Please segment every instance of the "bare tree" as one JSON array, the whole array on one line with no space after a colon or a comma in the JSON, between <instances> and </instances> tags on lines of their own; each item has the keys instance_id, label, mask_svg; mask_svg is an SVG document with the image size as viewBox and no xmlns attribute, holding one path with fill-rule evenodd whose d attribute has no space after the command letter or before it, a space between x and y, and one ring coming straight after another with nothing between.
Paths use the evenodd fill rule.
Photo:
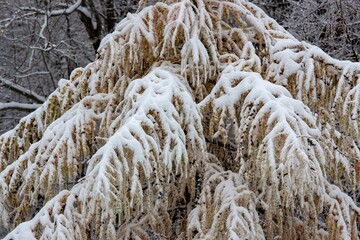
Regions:
<instances>
[{"instance_id":1,"label":"bare tree","mask_svg":"<svg viewBox=\"0 0 360 240\"><path fill-rule=\"evenodd\" d=\"M278 21L289 31L299 39L307 41L320 47L332 56L341 59L345 59L353 61L360 61L360 46L359 42L360 36L360 2L355 0L273 0L269 1L259 0L252 1L258 4L273 17Z\"/></svg>"},{"instance_id":2,"label":"bare tree","mask_svg":"<svg viewBox=\"0 0 360 240\"><path fill-rule=\"evenodd\" d=\"M0 97L0 132L4 131L17 122L19 116L23 116L28 111L36 109L57 86L58 79L68 78L72 70L78 66L85 65L95 59L95 54L101 39L114 28L116 21L123 18L127 12L136 11L137 5L137 0L121 1L108 0L104 1L85 0L63 1L22 1L2 0L0 7L0 67Z\"/></svg>"}]
</instances>

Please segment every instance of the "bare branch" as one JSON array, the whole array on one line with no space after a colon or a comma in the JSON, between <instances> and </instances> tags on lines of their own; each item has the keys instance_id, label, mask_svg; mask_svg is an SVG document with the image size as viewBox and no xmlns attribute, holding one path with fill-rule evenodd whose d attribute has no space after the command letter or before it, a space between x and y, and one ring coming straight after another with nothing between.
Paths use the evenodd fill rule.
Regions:
<instances>
[{"instance_id":1,"label":"bare branch","mask_svg":"<svg viewBox=\"0 0 360 240\"><path fill-rule=\"evenodd\" d=\"M43 96L39 95L36 93L24 87L9 80L0 77L0 82L8 87L13 91L25 96L37 102L38 103L42 103L46 101L46 98Z\"/></svg>"},{"instance_id":2,"label":"bare branch","mask_svg":"<svg viewBox=\"0 0 360 240\"><path fill-rule=\"evenodd\" d=\"M20 103L16 102L2 103L0 101L0 110L11 109L15 109L25 111L32 111L36 109L41 106L41 104L37 104L33 103L30 104L26 103Z\"/></svg>"},{"instance_id":3,"label":"bare branch","mask_svg":"<svg viewBox=\"0 0 360 240\"><path fill-rule=\"evenodd\" d=\"M37 72L33 72L28 74L19 75L15 75L16 78L25 78L36 75L43 75L50 74L50 72L46 71L41 71Z\"/></svg>"},{"instance_id":4,"label":"bare branch","mask_svg":"<svg viewBox=\"0 0 360 240\"><path fill-rule=\"evenodd\" d=\"M68 15L72 13L78 9L82 2L82 0L77 0L77 2L70 6L65 9L58 10L54 10L47 12L41 9L40 9L33 7L25 7L19 8L23 11L27 11L34 12L46 15L50 17L54 16L67 15Z\"/></svg>"},{"instance_id":5,"label":"bare branch","mask_svg":"<svg viewBox=\"0 0 360 240\"><path fill-rule=\"evenodd\" d=\"M82 1L83 0L77 0L77 2L67 8L68 9L62 10L54 10L49 13L50 15L48 16L54 16L65 15L63 14L67 15L70 14L76 10L77 10L80 5L81 5Z\"/></svg>"}]
</instances>

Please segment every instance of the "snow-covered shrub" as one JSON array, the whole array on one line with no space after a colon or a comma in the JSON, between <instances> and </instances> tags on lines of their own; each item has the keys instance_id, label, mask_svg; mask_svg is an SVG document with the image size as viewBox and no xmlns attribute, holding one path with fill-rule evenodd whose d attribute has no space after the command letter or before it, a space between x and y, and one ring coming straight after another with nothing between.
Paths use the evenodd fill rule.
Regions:
<instances>
[{"instance_id":1,"label":"snow-covered shrub","mask_svg":"<svg viewBox=\"0 0 360 240\"><path fill-rule=\"evenodd\" d=\"M202 239L358 239L360 166L359 134L360 88L360 64L332 59L318 48L297 40L254 5L244 0L225 1L213 0L168 0L145 8L135 14L130 14L101 42L96 61L83 68L74 70L70 80L62 80L58 88L38 110L21 120L18 126L0 137L0 202L1 224L10 231L5 239Z\"/></svg>"}]
</instances>

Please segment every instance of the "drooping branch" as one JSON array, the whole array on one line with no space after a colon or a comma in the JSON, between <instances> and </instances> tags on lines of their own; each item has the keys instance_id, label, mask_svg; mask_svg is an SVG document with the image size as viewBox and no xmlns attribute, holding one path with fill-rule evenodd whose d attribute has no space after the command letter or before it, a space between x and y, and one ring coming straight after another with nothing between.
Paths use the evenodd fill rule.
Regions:
<instances>
[{"instance_id":1,"label":"drooping branch","mask_svg":"<svg viewBox=\"0 0 360 240\"><path fill-rule=\"evenodd\" d=\"M333 178L342 188L339 178L355 179L356 175L348 169L354 162L328 148L322 139L321 132L316 125L316 118L302 102L294 100L286 89L280 86L261 79L260 75L241 71L244 62L239 60L238 64L226 68L213 90L200 104L203 112L211 115L209 130L214 139L220 138L227 142L229 132L226 125L231 125L237 134L238 154L232 165L238 164L240 173L250 190L258 193L264 203L266 237L271 239L275 235L296 237L300 230L294 231L288 230L294 227L288 219L299 218L298 213L290 211L299 203L302 212L303 222L299 228L311 228L306 233L308 238L315 238L322 230L317 228L318 215L323 211L324 206L331 208L337 207L338 204L345 203L349 207L337 212L340 221L333 225L326 224L326 228L338 236L351 237L356 231L356 226L351 225L350 221L346 221L353 214L358 214L360 210L353 201L341 194L334 196L331 188L338 188L328 181ZM332 164L326 163L326 157L337 163L336 170L332 168ZM332 218L335 213L328 212L327 217ZM273 221L277 221L277 226L271 226ZM329 174L334 171L341 172L334 175ZM360 155L354 153L359 160ZM295 191L294 184L297 186Z\"/></svg>"},{"instance_id":2,"label":"drooping branch","mask_svg":"<svg viewBox=\"0 0 360 240\"><path fill-rule=\"evenodd\" d=\"M109 126L104 126L111 135L107 142L91 156L85 177L63 198L64 192L60 192L52 201L52 208L48 204L41 210L42 214L34 217L38 220L26 223L32 227L35 222L38 230L31 233L34 238L57 235L56 229L63 223L59 220L65 218L67 223L75 221L81 232L85 231L84 226L89 224L97 236L104 236L110 232L114 239L115 219L119 215L118 225L123 225L121 229L133 228L133 224L127 224L131 219L140 218L144 214L154 218L157 211L164 219L168 218L166 211L168 207L173 208L184 195L186 187L194 199L195 194L194 183L195 164L203 159L205 142L203 138L200 114L186 88L175 74L157 68L142 79L135 80L129 85L119 109L120 113ZM44 135L53 137L47 146L42 143L46 138L30 147L28 151L0 174L0 186L7 197L1 198L0 205L7 217L10 211L6 206L10 206L17 217L21 217L20 212L26 213L26 206L30 203L37 206L39 194L46 199L53 193L53 183L57 187L65 183L69 177L73 180L76 176L78 163L73 162L80 156L69 156L72 148L81 149L76 152L86 158L91 150L82 150L94 145L88 142L89 146L83 141L89 141L88 134L94 134L95 122L92 118L97 116L91 111L96 111L97 101L90 101L89 96L68 112L60 127L55 121ZM82 216L77 221L65 213L78 210L77 214ZM22 170L29 162L33 162L26 176L21 175ZM171 186L177 186L180 191L170 194ZM79 207L75 210L73 204L63 204L75 200ZM106 101L106 99L95 95L93 100ZM59 205L64 205L60 212L54 208ZM20 185L20 190L16 193L11 190ZM22 224L14 233L28 226ZM78 115L72 116L74 112L83 112L83 116ZM27 190L35 188L35 192L29 194ZM58 211L57 215L50 215L51 211ZM40 221L44 213L47 221ZM85 125L91 125L92 128L83 129ZM87 224L80 225L81 221ZM49 154L43 156L42 152Z\"/></svg>"}]
</instances>

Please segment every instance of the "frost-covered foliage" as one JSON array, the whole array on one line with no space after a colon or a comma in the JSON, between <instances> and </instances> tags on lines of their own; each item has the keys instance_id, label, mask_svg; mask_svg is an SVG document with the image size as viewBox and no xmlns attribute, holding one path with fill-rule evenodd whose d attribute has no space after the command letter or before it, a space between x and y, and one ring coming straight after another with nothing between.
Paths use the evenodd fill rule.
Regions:
<instances>
[{"instance_id":1,"label":"frost-covered foliage","mask_svg":"<svg viewBox=\"0 0 360 240\"><path fill-rule=\"evenodd\" d=\"M70 80L61 80L59 87L38 110L21 120L18 126L0 137L0 225L10 230L5 239L253 239L358 239L360 167L359 133L360 93L360 64L332 59L318 48L297 40L255 6L247 1L189 0L170 0L144 8L136 14L129 14L101 43L96 61L82 69L75 69Z\"/></svg>"}]
</instances>

